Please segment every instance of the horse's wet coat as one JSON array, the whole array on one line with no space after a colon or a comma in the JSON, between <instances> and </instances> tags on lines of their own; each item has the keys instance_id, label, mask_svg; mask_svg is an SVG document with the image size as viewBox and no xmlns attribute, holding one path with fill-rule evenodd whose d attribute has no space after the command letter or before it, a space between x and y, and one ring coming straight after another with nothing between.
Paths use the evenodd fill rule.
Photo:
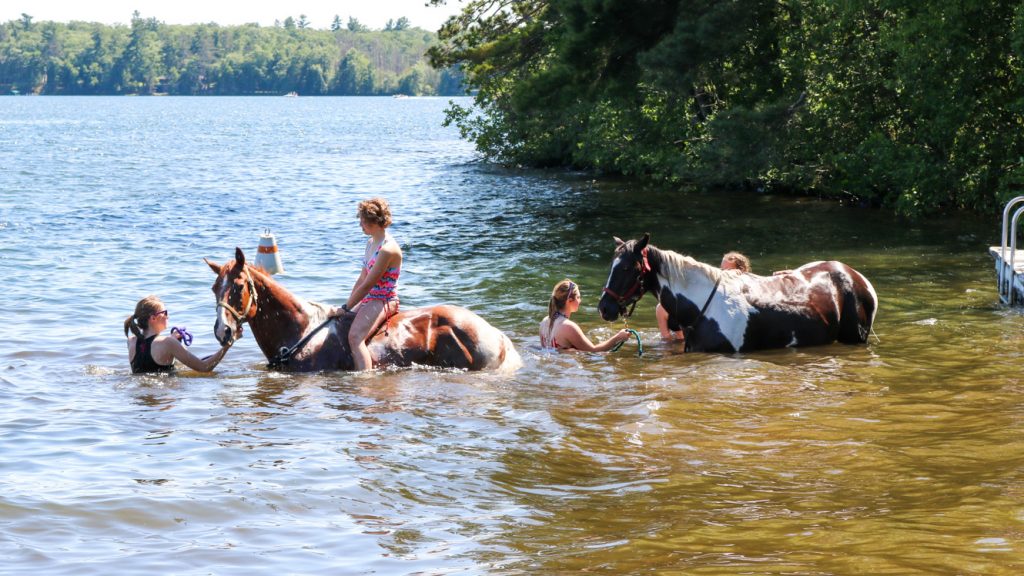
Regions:
<instances>
[{"instance_id":1,"label":"horse's wet coat","mask_svg":"<svg viewBox=\"0 0 1024 576\"><path fill-rule=\"evenodd\" d=\"M848 266L837 261L813 262L781 275L763 276L731 270L724 271L679 254L649 245L649 235L638 241L619 242L599 309L605 320L615 320L646 291L655 294L668 314L670 330L686 330L687 349L696 351L729 352L825 344L837 341L845 343L863 343L867 341L877 308L877 295L867 278Z\"/></svg>"},{"instance_id":2,"label":"horse's wet coat","mask_svg":"<svg viewBox=\"0 0 1024 576\"><path fill-rule=\"evenodd\" d=\"M387 321L367 342L376 367L422 365L474 370L489 369L515 370L522 363L510 339L470 310L453 305L440 305L399 312L390 316ZM217 276L212 288L218 302L218 312L214 329L217 339L223 343L236 339L242 322L247 322L254 337L267 359L275 358L283 348L293 346L327 319L331 307L297 297L260 270L247 264L241 250L236 249L236 259L220 265L207 261ZM354 368L346 337L353 318L348 315L330 323L316 334L292 356L283 368L292 371L349 370Z\"/></svg>"}]
</instances>

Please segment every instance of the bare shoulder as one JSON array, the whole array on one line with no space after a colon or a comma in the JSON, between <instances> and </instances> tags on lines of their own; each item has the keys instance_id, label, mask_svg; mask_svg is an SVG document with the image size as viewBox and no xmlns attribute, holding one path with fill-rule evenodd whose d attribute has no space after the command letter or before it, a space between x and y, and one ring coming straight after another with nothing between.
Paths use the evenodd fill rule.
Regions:
<instances>
[{"instance_id":1,"label":"bare shoulder","mask_svg":"<svg viewBox=\"0 0 1024 576\"><path fill-rule=\"evenodd\" d=\"M559 333L582 333L581 328L573 321L569 319L565 319L559 327L558 329Z\"/></svg>"}]
</instances>

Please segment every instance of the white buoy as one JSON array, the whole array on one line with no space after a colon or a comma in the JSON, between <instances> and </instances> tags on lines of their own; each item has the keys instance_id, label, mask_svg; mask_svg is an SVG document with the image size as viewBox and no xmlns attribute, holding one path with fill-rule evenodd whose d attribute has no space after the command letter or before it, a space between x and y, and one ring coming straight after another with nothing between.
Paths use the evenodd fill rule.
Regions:
<instances>
[{"instance_id":1,"label":"white buoy","mask_svg":"<svg viewBox=\"0 0 1024 576\"><path fill-rule=\"evenodd\" d=\"M271 275L279 273L284 271L283 265L280 258L275 237L268 229L261 235L255 261L255 265L261 268Z\"/></svg>"}]
</instances>

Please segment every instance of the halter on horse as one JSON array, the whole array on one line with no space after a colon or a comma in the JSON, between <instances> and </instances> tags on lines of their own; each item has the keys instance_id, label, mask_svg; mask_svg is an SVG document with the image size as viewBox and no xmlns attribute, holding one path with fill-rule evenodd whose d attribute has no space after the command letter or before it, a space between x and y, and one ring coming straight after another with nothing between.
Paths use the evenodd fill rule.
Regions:
<instances>
[{"instance_id":1,"label":"halter on horse","mask_svg":"<svg viewBox=\"0 0 1024 576\"><path fill-rule=\"evenodd\" d=\"M286 363L274 367L293 371L348 370L354 368L347 342L347 331L351 322L351 316L328 322L330 307L295 296L259 269L247 264L243 252L236 247L235 260L221 265L205 260L217 277L212 287L217 303L217 318L214 329L216 338L223 344L234 341L238 336L242 324L249 323L252 334L267 359L280 359L282 349L293 349ZM490 369L514 370L521 365L521 360L510 340L501 332L467 309L448 304L399 312L386 320L388 330L380 330L369 338L368 344L375 366L408 366L416 364L473 370Z\"/></svg>"},{"instance_id":2,"label":"halter on horse","mask_svg":"<svg viewBox=\"0 0 1024 576\"><path fill-rule=\"evenodd\" d=\"M813 262L785 274L765 277L733 271L724 271L671 251L659 249L649 244L649 233L641 239L625 242L617 238L615 256L598 308L603 318L608 321L630 315L637 302L647 291L655 294L669 315L669 327L673 330L684 329L687 350L714 352L733 352L797 346L821 345L837 341L851 344L866 343L877 309L877 296L870 282L856 270L840 262Z\"/></svg>"}]
</instances>

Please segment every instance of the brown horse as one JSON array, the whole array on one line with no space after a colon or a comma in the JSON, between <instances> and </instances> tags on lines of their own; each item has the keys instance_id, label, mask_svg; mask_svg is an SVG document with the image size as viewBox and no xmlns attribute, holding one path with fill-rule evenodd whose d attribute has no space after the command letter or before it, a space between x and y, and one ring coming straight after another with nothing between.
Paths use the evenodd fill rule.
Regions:
<instances>
[{"instance_id":1,"label":"brown horse","mask_svg":"<svg viewBox=\"0 0 1024 576\"><path fill-rule=\"evenodd\" d=\"M603 319L610 321L629 314L626 310L648 292L655 294L669 315L669 327L673 330L684 329L687 350L713 352L731 352L826 344L836 341L852 344L865 343L870 333L877 309L877 295L870 282L853 268L837 261L813 262L788 272L766 277L730 270L725 271L671 251L659 249L649 243L649 233L641 239L625 242L617 238L614 262L598 306Z\"/></svg>"},{"instance_id":2,"label":"brown horse","mask_svg":"<svg viewBox=\"0 0 1024 576\"><path fill-rule=\"evenodd\" d=\"M354 367L347 340L351 317L328 321L329 306L305 300L294 295L258 268L247 264L243 252L236 247L235 259L222 265L205 260L217 276L212 288L217 301L217 318L214 329L216 338L223 344L234 341L240 333L241 324L248 323L256 342L275 368L292 371L350 370ZM368 347L376 367L422 365L473 370L491 369L516 370L522 363L510 339L470 310L453 305L438 305L402 311L389 317L382 328L369 338ZM276 362L285 350L292 351L283 362Z\"/></svg>"}]
</instances>

